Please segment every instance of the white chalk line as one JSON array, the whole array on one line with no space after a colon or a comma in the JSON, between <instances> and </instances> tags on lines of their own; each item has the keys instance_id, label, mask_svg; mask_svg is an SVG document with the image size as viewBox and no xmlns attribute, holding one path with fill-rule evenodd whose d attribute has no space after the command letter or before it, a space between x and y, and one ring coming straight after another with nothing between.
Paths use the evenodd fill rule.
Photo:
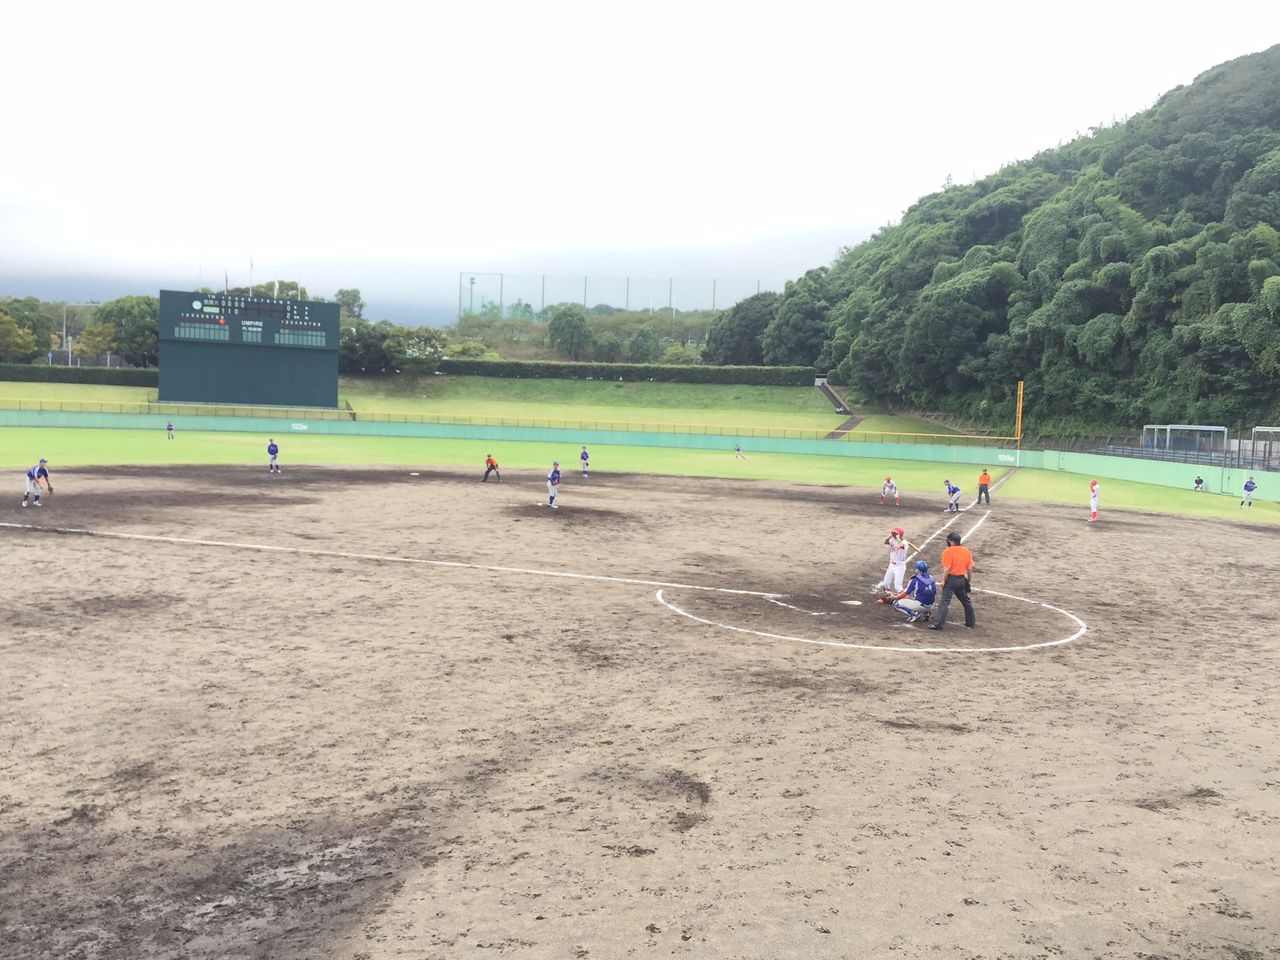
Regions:
<instances>
[{"instance_id":1,"label":"white chalk line","mask_svg":"<svg viewBox=\"0 0 1280 960\"><path fill-rule=\"evenodd\" d=\"M656 597L660 603L675 612L697 622L736 632L764 638L831 647L902 653L1002 653L1028 651L1063 645L1078 639L1087 632L1087 626L1083 620L1074 614L1061 608L1039 601L1001 592L977 588L974 592L980 592L1037 605L1062 614L1079 625L1079 629L1070 636L1060 639L1032 644L991 647L905 647L799 637L749 629L707 619L688 612L665 598L661 589L657 591Z\"/></svg>"},{"instance_id":2,"label":"white chalk line","mask_svg":"<svg viewBox=\"0 0 1280 960\"><path fill-rule=\"evenodd\" d=\"M530 575L658 587L657 598L661 604L690 619L732 631L794 642L843 648L916 653L979 653L1024 651L1065 644L1077 639L1087 631L1086 622L1070 612L1043 602L980 588L976 591L1035 604L1065 615L1081 626L1076 633L1064 639L1020 646L979 648L971 647L900 647L795 637L747 629L705 619L690 613L667 601L661 594L665 588L758 597L812 615L820 615L779 601L780 593L550 570L393 556L290 546L82 529L0 522L0 528L85 537L211 547L375 562L394 563ZM989 515L989 511L969 530L970 535ZM941 529L952 524L958 515Z\"/></svg>"},{"instance_id":3,"label":"white chalk line","mask_svg":"<svg viewBox=\"0 0 1280 960\"><path fill-rule=\"evenodd\" d=\"M813 616L832 616L839 615L840 611L811 611L782 601L773 597L767 597L768 602Z\"/></svg>"},{"instance_id":4,"label":"white chalk line","mask_svg":"<svg viewBox=\"0 0 1280 960\"><path fill-rule=\"evenodd\" d=\"M1064 615L1077 624L1079 629L1066 638L1030 644L994 647L903 647L797 637L749 629L706 619L688 612L665 598L661 589L656 595L659 602L673 611L692 620L731 631L772 639L842 648L915 653L996 653L1028 651L1068 644L1078 639L1087 632L1087 624L1081 618L1067 610L1041 601L983 588L975 588L974 592L979 592L1036 605ZM992 515L989 509L962 537L966 540ZM960 518L958 513L923 543L927 543ZM1001 483L1011 475L1011 471L1001 478ZM771 600L783 606L790 605Z\"/></svg>"},{"instance_id":5,"label":"white chalk line","mask_svg":"<svg viewBox=\"0 0 1280 960\"><path fill-rule=\"evenodd\" d=\"M915 551L909 555L906 562L909 563L922 552L925 546L960 518L960 513L973 509L980 502L976 497L964 510L959 512L936 531L918 545ZM1012 469L1007 472L997 481L991 485L990 489L995 490L1016 472ZM991 514L989 509L982 519ZM977 528L976 524L973 529Z\"/></svg>"},{"instance_id":6,"label":"white chalk line","mask_svg":"<svg viewBox=\"0 0 1280 960\"><path fill-rule=\"evenodd\" d=\"M67 528L0 522L0 527L38 532L112 539L224 548L342 559L407 564L596 581L761 597L765 599L782 596L778 593L631 578L453 561L436 560L267 544L259 544L167 536Z\"/></svg>"}]
</instances>

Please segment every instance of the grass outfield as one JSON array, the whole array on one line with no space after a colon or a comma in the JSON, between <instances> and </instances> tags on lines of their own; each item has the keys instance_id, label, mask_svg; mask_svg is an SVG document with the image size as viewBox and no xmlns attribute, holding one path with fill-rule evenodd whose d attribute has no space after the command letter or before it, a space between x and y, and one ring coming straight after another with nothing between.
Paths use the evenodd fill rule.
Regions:
<instances>
[{"instance_id":1,"label":"grass outfield","mask_svg":"<svg viewBox=\"0 0 1280 960\"><path fill-rule=\"evenodd\" d=\"M908 503L918 503L922 497L943 505L942 480L949 477L962 485L967 499L975 491L978 467L927 462L759 453L746 449L746 460L737 460L730 451L592 445L592 463L595 474L634 473L752 479L853 486L878 490L885 474L893 475ZM113 465L228 464L265 465L266 436L239 433L179 431L175 440L167 441L164 431L0 428L0 468L23 470L41 456L47 457L55 477L60 467ZM557 458L572 477L579 447L572 444L293 435L278 435L284 470L310 465L351 464L464 467L482 475L484 456L492 451L508 473L540 478ZM1129 509L1280 524L1280 504L1259 500L1249 512L1237 509L1238 499L1127 481L1103 480L1101 512ZM1023 468L996 491L995 497L1078 505L1087 518L1089 476Z\"/></svg>"},{"instance_id":2,"label":"grass outfield","mask_svg":"<svg viewBox=\"0 0 1280 960\"><path fill-rule=\"evenodd\" d=\"M935 423L914 417L895 415L873 415L866 416L854 429L853 433L906 433L929 434L955 434L955 431Z\"/></svg>"},{"instance_id":3,"label":"grass outfield","mask_svg":"<svg viewBox=\"0 0 1280 960\"><path fill-rule=\"evenodd\" d=\"M1123 480L1100 478L1100 518L1104 519L1107 511L1129 509L1171 514L1204 516L1257 522L1280 523L1280 503L1256 500L1252 508L1239 509L1239 497L1219 494L1197 493L1192 491ZM1025 468L1020 470L997 491L997 496L1057 503L1079 504L1083 520L1088 516L1090 476L1053 471Z\"/></svg>"},{"instance_id":4,"label":"grass outfield","mask_svg":"<svg viewBox=\"0 0 1280 960\"><path fill-rule=\"evenodd\" d=\"M441 376L422 381L414 393L387 389L394 382L343 378L340 382L340 402L349 402L355 410L373 413L405 413L487 417L520 417L563 420L804 428L831 431L846 419L835 412L829 401L813 387L802 387L494 378Z\"/></svg>"},{"instance_id":5,"label":"grass outfield","mask_svg":"<svg viewBox=\"0 0 1280 960\"><path fill-rule=\"evenodd\" d=\"M6 401L52 400L138 403L156 400L157 388L85 384L0 381L0 406L17 406Z\"/></svg>"},{"instance_id":6,"label":"grass outfield","mask_svg":"<svg viewBox=\"0 0 1280 960\"><path fill-rule=\"evenodd\" d=\"M804 387L526 379L439 376L423 380L412 393L390 379L340 378L339 403L349 403L356 411L371 414L408 414L459 417L496 417L546 420L667 425L721 425L734 427L795 428L826 432L839 426L847 417L836 413L827 398L811 387ZM156 399L155 388L47 383L0 382L0 406L16 406L16 400L143 402Z\"/></svg>"}]
</instances>

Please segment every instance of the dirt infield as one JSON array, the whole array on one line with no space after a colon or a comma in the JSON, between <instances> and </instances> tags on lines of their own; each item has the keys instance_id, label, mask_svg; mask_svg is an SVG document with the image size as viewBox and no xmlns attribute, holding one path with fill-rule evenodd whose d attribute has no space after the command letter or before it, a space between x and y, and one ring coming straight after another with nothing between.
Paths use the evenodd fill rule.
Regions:
<instances>
[{"instance_id":1,"label":"dirt infield","mask_svg":"<svg viewBox=\"0 0 1280 960\"><path fill-rule=\"evenodd\" d=\"M438 470L287 470L283 477L232 468L60 471L46 507L21 509L19 483L0 509L0 527L6 600L0 615L0 957L135 960L159 958L745 957L1271 958L1280 955L1280 689L1280 529L1121 513L1089 526L1085 511L1003 500L954 521L978 557L977 628L965 631L956 605L946 632L927 632L866 601L885 564L881 538L896 523L918 542L946 524L940 501L879 507L877 494L827 487L568 473L557 511L547 510L541 479L510 474L502 484ZM940 535L922 554L936 566Z\"/></svg>"}]
</instances>

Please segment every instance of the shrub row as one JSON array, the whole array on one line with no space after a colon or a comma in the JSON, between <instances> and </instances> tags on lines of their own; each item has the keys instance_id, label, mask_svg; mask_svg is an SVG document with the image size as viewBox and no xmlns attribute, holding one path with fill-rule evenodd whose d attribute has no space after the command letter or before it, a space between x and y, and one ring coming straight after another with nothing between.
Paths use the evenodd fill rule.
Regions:
<instances>
[{"instance_id":1,"label":"shrub row","mask_svg":"<svg viewBox=\"0 0 1280 960\"><path fill-rule=\"evenodd\" d=\"M814 368L801 366L791 367L632 364L620 363L462 359L445 358L440 362L439 372L448 374L507 378L554 379L578 379L798 386L813 386Z\"/></svg>"},{"instance_id":2,"label":"shrub row","mask_svg":"<svg viewBox=\"0 0 1280 960\"><path fill-rule=\"evenodd\" d=\"M0 381L37 382L49 382L154 387L158 387L158 370L151 368L119 368L17 364L0 364Z\"/></svg>"}]
</instances>

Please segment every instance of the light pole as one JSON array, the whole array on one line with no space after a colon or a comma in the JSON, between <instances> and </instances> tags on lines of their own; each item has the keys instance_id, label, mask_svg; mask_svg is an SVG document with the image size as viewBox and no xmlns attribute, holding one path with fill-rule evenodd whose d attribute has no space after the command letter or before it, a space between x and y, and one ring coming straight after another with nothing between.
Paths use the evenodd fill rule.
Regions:
<instances>
[{"instance_id":1,"label":"light pole","mask_svg":"<svg viewBox=\"0 0 1280 960\"><path fill-rule=\"evenodd\" d=\"M469 313L474 315L474 288L476 280L474 276L470 277L470 290Z\"/></svg>"},{"instance_id":2,"label":"light pole","mask_svg":"<svg viewBox=\"0 0 1280 960\"><path fill-rule=\"evenodd\" d=\"M77 307L98 306L98 303L68 303L64 302L62 305L62 323L63 327L62 340L63 347L66 351L67 357L67 366L71 366L71 350L69 344L67 333L67 311L68 307Z\"/></svg>"}]
</instances>

